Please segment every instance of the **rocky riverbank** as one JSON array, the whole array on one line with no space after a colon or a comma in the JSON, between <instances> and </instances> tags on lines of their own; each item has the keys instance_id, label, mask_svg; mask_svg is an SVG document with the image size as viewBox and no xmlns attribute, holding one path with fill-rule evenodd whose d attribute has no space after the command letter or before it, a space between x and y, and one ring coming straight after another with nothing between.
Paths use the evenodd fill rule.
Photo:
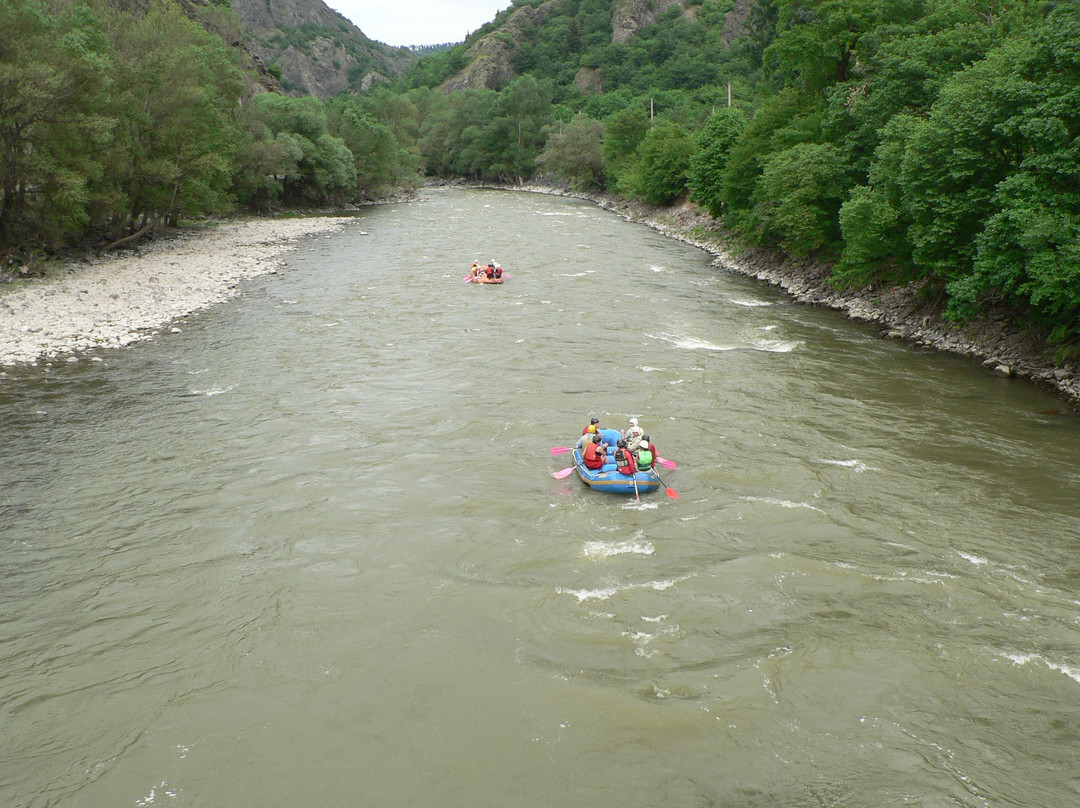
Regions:
<instances>
[{"instance_id":1,"label":"rocky riverbank","mask_svg":"<svg viewBox=\"0 0 1080 808\"><path fill-rule=\"evenodd\" d=\"M900 339L920 347L957 354L981 363L988 373L1003 377L1022 379L1059 395L1070 408L1080 411L1080 365L1075 361L1056 366L1052 360L1053 352L1044 340L1012 325L1004 313L976 323L958 324L944 319L938 309L920 295L918 285L877 289L837 290L828 286L829 268L814 262L785 259L768 250L735 250L718 221L689 202L667 208L658 208L607 195L582 193L552 186L534 185L515 189L587 199L630 220L650 226L665 235L700 248L714 256L713 264L727 271L753 277L783 289L799 302L829 307L843 312L851 318L880 324L883 338Z\"/></svg>"},{"instance_id":2,"label":"rocky riverbank","mask_svg":"<svg viewBox=\"0 0 1080 808\"><path fill-rule=\"evenodd\" d=\"M7 374L3 367L30 364L57 357L76 359L78 353L92 349L123 346L152 336L160 328L184 316L234 296L241 280L278 270L285 253L305 237L341 229L350 219L328 217L236 220L181 229L126 251L104 254L69 263L56 278L26 283L0 292L0 377Z\"/></svg>"}]
</instances>

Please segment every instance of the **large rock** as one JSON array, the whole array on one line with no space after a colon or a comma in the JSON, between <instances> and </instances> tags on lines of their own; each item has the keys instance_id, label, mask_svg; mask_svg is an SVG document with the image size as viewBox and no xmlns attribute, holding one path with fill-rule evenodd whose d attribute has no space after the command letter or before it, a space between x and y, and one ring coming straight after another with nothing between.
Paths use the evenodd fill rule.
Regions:
<instances>
[{"instance_id":1,"label":"large rock","mask_svg":"<svg viewBox=\"0 0 1080 808\"><path fill-rule=\"evenodd\" d=\"M604 86L603 75L596 69L582 67L578 71L573 81L573 85L584 94L598 94L603 92Z\"/></svg>"},{"instance_id":2,"label":"large rock","mask_svg":"<svg viewBox=\"0 0 1080 808\"><path fill-rule=\"evenodd\" d=\"M659 15L673 5L681 5L681 0L615 0L614 5L612 27L612 42L618 43L625 42L632 38L641 28L655 23Z\"/></svg>"}]
</instances>

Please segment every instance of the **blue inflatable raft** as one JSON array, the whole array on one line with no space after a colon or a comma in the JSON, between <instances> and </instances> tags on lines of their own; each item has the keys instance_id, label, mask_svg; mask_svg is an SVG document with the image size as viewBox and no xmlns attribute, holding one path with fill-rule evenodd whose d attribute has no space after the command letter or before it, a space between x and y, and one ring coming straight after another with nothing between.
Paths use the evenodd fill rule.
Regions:
<instances>
[{"instance_id":1,"label":"blue inflatable raft","mask_svg":"<svg viewBox=\"0 0 1080 808\"><path fill-rule=\"evenodd\" d=\"M621 434L618 430L601 429L604 442L608 444L608 461L603 470L591 470L584 465L581 450L574 448L573 455L576 470L579 478L591 488L606 492L626 494L644 493L655 490L661 486L661 480L654 470L640 471L632 476L624 475L616 470L613 454L617 440L621 438Z\"/></svg>"}]
</instances>

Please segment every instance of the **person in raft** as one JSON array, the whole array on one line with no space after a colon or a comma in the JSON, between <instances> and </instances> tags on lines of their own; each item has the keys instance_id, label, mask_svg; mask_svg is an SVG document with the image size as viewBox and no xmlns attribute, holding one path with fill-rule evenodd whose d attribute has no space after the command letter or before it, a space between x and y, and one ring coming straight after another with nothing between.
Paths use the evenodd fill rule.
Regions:
<instances>
[{"instance_id":1,"label":"person in raft","mask_svg":"<svg viewBox=\"0 0 1080 808\"><path fill-rule=\"evenodd\" d=\"M627 442L627 446L631 452L635 452L640 444L644 433L638 422L638 418L630 418L628 428L622 432L623 437Z\"/></svg>"},{"instance_id":2,"label":"person in raft","mask_svg":"<svg viewBox=\"0 0 1080 808\"><path fill-rule=\"evenodd\" d=\"M633 453L628 448L626 438L620 438L617 443L617 447L614 455L616 466L618 472L627 476L633 476L636 472L636 464Z\"/></svg>"},{"instance_id":3,"label":"person in raft","mask_svg":"<svg viewBox=\"0 0 1080 808\"><path fill-rule=\"evenodd\" d=\"M470 275L474 280L481 272L479 262L477 258L473 263L470 269Z\"/></svg>"},{"instance_id":4,"label":"person in raft","mask_svg":"<svg viewBox=\"0 0 1080 808\"><path fill-rule=\"evenodd\" d=\"M603 468L607 460L607 445L603 443L602 435L598 433L593 433L589 436L583 436L582 441L587 437L591 438L588 442L583 455L583 462L586 468L599 471Z\"/></svg>"},{"instance_id":5,"label":"person in raft","mask_svg":"<svg viewBox=\"0 0 1080 808\"><path fill-rule=\"evenodd\" d=\"M594 417L590 419L590 423L587 427L583 429L582 434L583 435L599 432L600 428L600 418Z\"/></svg>"},{"instance_id":6,"label":"person in raft","mask_svg":"<svg viewBox=\"0 0 1080 808\"><path fill-rule=\"evenodd\" d=\"M635 456L637 461L636 466L639 471L646 472L652 470L654 464L658 455L649 435L645 434L642 438Z\"/></svg>"}]
</instances>

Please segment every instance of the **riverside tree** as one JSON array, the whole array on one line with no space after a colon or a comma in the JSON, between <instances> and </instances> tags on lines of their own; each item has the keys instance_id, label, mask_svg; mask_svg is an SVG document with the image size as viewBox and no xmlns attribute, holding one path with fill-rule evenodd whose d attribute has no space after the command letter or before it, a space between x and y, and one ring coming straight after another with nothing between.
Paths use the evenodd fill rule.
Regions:
<instances>
[{"instance_id":1,"label":"riverside tree","mask_svg":"<svg viewBox=\"0 0 1080 808\"><path fill-rule=\"evenodd\" d=\"M33 241L46 248L85 233L91 221L91 211L101 197L96 184L104 172L103 151L113 136L116 120L110 113L110 78L114 65L113 49L96 16L84 7L56 13L37 0L0 0L0 245Z\"/></svg>"}]
</instances>

